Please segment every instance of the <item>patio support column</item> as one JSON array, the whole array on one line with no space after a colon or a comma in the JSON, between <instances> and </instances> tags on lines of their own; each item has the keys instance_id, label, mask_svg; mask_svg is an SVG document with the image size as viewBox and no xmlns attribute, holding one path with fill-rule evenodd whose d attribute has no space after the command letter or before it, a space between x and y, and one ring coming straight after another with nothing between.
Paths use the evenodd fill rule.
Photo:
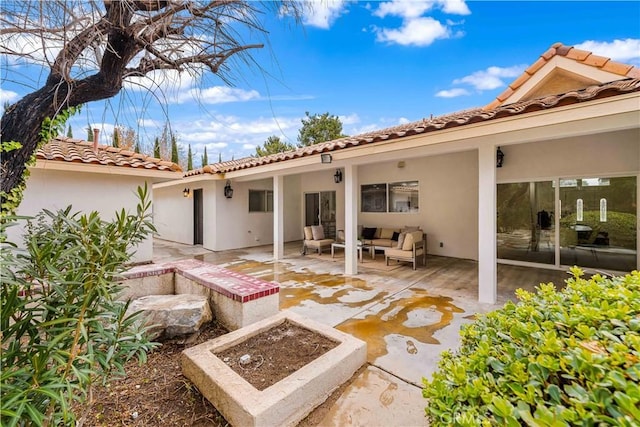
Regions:
<instances>
[{"instance_id":1,"label":"patio support column","mask_svg":"<svg viewBox=\"0 0 640 427\"><path fill-rule=\"evenodd\" d=\"M273 256L276 261L284 258L284 217L283 219L284 211L284 179L282 175L277 175L273 177L273 222L274 220L273 229L274 234L273 237Z\"/></svg>"},{"instance_id":2,"label":"patio support column","mask_svg":"<svg viewBox=\"0 0 640 427\"><path fill-rule=\"evenodd\" d=\"M496 147L492 145L481 145L478 152L479 171L478 186L478 291L479 302L496 304L497 299L497 272L496 205L497 190L496 183Z\"/></svg>"},{"instance_id":3,"label":"patio support column","mask_svg":"<svg viewBox=\"0 0 640 427\"><path fill-rule=\"evenodd\" d=\"M358 272L357 237L357 222L358 214L357 210L358 192L358 181L357 177L358 169L357 165L347 165L345 168L345 192L344 190L345 199L345 275L356 275Z\"/></svg>"}]
</instances>

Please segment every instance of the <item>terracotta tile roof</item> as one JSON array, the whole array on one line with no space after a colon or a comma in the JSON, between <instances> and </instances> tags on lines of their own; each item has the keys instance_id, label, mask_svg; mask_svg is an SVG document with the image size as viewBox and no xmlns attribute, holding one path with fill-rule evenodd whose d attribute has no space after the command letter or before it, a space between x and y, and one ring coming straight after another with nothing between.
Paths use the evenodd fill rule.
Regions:
<instances>
[{"instance_id":1,"label":"terracotta tile roof","mask_svg":"<svg viewBox=\"0 0 640 427\"><path fill-rule=\"evenodd\" d=\"M184 176L224 173L328 152L421 134L457 127L554 108L634 92L640 92L640 78L633 78L600 84L562 94L547 96L531 100L521 101L505 105L489 110L477 108L446 115L435 117L354 136L343 138L264 157L250 157L239 160L214 164L197 170L190 171Z\"/></svg>"},{"instance_id":2,"label":"terracotta tile roof","mask_svg":"<svg viewBox=\"0 0 640 427\"><path fill-rule=\"evenodd\" d=\"M62 137L58 137L51 140L36 152L37 159L52 161L70 162L134 168L153 169L163 171L183 171L178 164L120 148L116 148L111 146L98 145L95 150L92 142Z\"/></svg>"},{"instance_id":3,"label":"terracotta tile roof","mask_svg":"<svg viewBox=\"0 0 640 427\"><path fill-rule=\"evenodd\" d=\"M630 65L617 62L605 57L593 54L591 52L564 45L561 43L555 43L545 52L540 57L537 61L525 70L523 74L513 81L505 91L498 95L494 101L483 108L487 110L494 109L507 99L520 87L555 56L562 56L574 60L579 63L595 67L602 70L624 77L633 78L640 78L640 68Z\"/></svg>"}]
</instances>

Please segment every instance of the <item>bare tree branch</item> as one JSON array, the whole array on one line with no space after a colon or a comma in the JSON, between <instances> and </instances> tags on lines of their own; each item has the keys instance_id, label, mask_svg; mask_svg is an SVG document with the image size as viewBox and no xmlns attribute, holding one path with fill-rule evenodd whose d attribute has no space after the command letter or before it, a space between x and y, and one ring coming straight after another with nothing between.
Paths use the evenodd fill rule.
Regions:
<instances>
[{"instance_id":1,"label":"bare tree branch","mask_svg":"<svg viewBox=\"0 0 640 427\"><path fill-rule=\"evenodd\" d=\"M115 96L120 92L127 77L141 77L157 71L172 70L200 75L206 69L228 83L233 68L228 65L230 58L237 57L256 67L260 65L251 61L250 50L264 47L263 43L243 40L249 36L267 37L261 18L266 11L279 13L284 10L298 21L304 4L295 0L283 0L276 2L259 2L248 0L98 0L25 0L18 2L0 2L0 54L27 63L38 64L48 70L48 76L42 87L27 95L4 112L1 123L2 141L20 141L24 148L3 155L0 167L1 189L5 195L21 182L25 162L37 148L39 129L44 118L52 117L64 108Z\"/></svg>"}]
</instances>

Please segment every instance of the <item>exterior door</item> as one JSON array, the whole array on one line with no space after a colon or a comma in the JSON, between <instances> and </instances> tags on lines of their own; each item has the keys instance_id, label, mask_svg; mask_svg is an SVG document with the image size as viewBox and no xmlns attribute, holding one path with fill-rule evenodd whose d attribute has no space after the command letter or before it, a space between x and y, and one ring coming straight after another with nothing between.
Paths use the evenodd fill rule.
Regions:
<instances>
[{"instance_id":1,"label":"exterior door","mask_svg":"<svg viewBox=\"0 0 640 427\"><path fill-rule=\"evenodd\" d=\"M195 189L193 192L193 200L194 206L193 212L194 234L193 245L199 245L203 244L203 189Z\"/></svg>"},{"instance_id":2,"label":"exterior door","mask_svg":"<svg viewBox=\"0 0 640 427\"><path fill-rule=\"evenodd\" d=\"M336 235L336 195L334 190L325 192L305 193L305 226L320 225L324 226L325 237L335 239Z\"/></svg>"}]
</instances>

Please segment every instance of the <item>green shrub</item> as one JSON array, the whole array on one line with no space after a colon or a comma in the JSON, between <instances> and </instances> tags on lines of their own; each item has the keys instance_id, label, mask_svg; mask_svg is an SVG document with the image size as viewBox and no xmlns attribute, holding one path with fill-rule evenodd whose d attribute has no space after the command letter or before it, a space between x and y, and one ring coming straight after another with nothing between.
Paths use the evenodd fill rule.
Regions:
<instances>
[{"instance_id":1,"label":"green shrub","mask_svg":"<svg viewBox=\"0 0 640 427\"><path fill-rule=\"evenodd\" d=\"M124 373L124 363L134 357L144 362L147 351L156 346L145 338L145 330L138 326L137 315L125 316L128 304L113 300L121 288L117 280L131 256L131 248L145 239L154 229L149 220L150 203L146 186L137 190L141 201L135 214L128 214L122 209L111 222L103 221L96 212L88 214L71 213L71 207L56 213L45 211L27 226L24 252L17 250L13 244L5 240L6 228L11 225L10 216L0 223L1 248L0 257L0 318L1 334L0 361L2 369L0 377L0 426L50 425L74 425L77 416L71 409L74 402L86 402L93 382L107 380L111 375Z\"/></svg>"},{"instance_id":2,"label":"green shrub","mask_svg":"<svg viewBox=\"0 0 640 427\"><path fill-rule=\"evenodd\" d=\"M536 293L517 290L518 304L508 302L503 308L487 314L463 328L461 347L455 352L444 352L437 371L430 380L424 379L423 396L429 400L426 410L432 426L521 426L565 426L569 425L592 426L640 426L640 272L636 271L622 277L606 278L597 275L588 280L583 279L581 269L572 268L573 277L562 291L556 291L554 284L541 284Z\"/></svg>"}]
</instances>

